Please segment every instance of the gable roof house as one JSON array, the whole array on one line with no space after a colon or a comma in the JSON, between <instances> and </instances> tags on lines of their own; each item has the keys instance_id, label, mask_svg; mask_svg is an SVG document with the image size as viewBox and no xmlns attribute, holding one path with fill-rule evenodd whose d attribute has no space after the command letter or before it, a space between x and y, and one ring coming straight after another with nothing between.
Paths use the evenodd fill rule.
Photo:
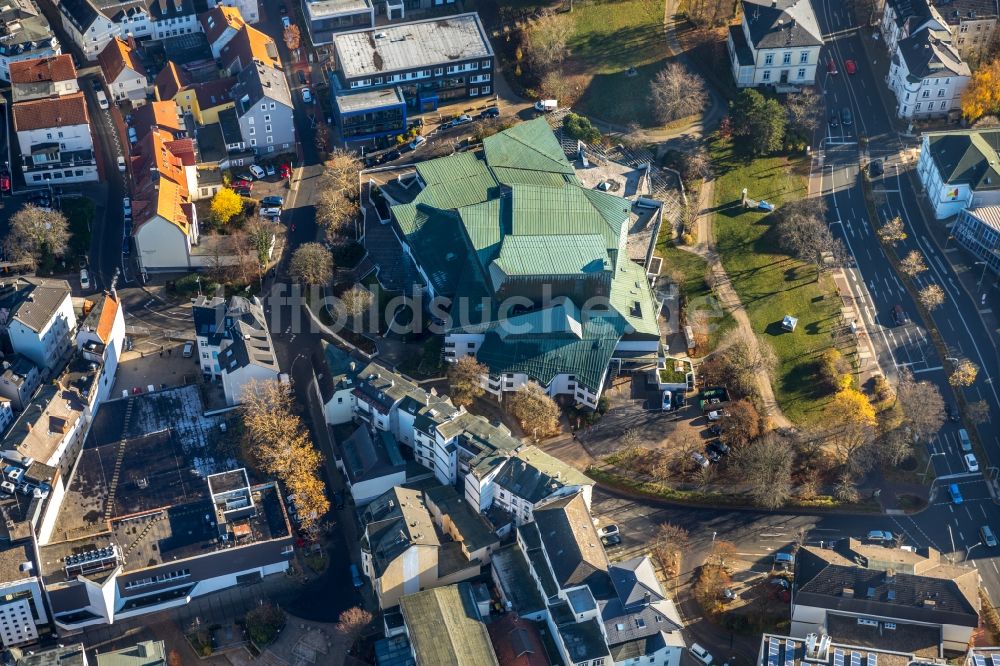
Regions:
<instances>
[{"instance_id":1,"label":"gable roof house","mask_svg":"<svg viewBox=\"0 0 1000 666\"><path fill-rule=\"evenodd\" d=\"M932 2L928 0L886 0L880 24L881 30L887 48L890 53L895 53L897 42L924 29L949 32L951 42L963 59L978 58L989 43L991 35L997 24L999 10L997 0L949 0L945 2Z\"/></svg>"},{"instance_id":2,"label":"gable roof house","mask_svg":"<svg viewBox=\"0 0 1000 666\"><path fill-rule=\"evenodd\" d=\"M730 26L727 43L734 79L738 88L768 86L795 88L815 83L823 40L822 33L810 0L742 0L742 20L739 26Z\"/></svg>"},{"instance_id":3,"label":"gable roof house","mask_svg":"<svg viewBox=\"0 0 1000 666\"><path fill-rule=\"evenodd\" d=\"M223 5L219 5L201 14L199 19L214 57L221 58L221 49L232 40L246 23L237 8Z\"/></svg>"},{"instance_id":4,"label":"gable roof house","mask_svg":"<svg viewBox=\"0 0 1000 666\"><path fill-rule=\"evenodd\" d=\"M490 370L482 379L484 388L496 397L534 381L552 395L570 395L577 403L595 409L610 364L632 366L654 363L660 353L660 334L656 319L659 307L643 268L628 258L625 245L632 203L621 197L581 185L545 119L535 119L485 139L482 152L467 152L423 162L415 167L422 188L412 202L391 206L393 224L405 252L412 258L429 297L447 297L455 304L446 323L445 356L449 362L471 353ZM513 314L499 304L512 296L527 300L525 310Z\"/></svg>"},{"instance_id":5,"label":"gable roof house","mask_svg":"<svg viewBox=\"0 0 1000 666\"><path fill-rule=\"evenodd\" d=\"M918 175L937 219L941 220L958 214L964 209L1000 205L1000 129L971 129L941 132L927 132L922 135L917 170Z\"/></svg>"},{"instance_id":6,"label":"gable roof house","mask_svg":"<svg viewBox=\"0 0 1000 666\"><path fill-rule=\"evenodd\" d=\"M79 91L75 68L69 55L51 57L16 62L11 65L13 96L13 122L21 151L22 167L26 183L30 185L96 181L98 177L88 110L83 93Z\"/></svg>"},{"instance_id":7,"label":"gable roof house","mask_svg":"<svg viewBox=\"0 0 1000 666\"><path fill-rule=\"evenodd\" d=\"M400 607L414 662L418 666L464 666L469 665L498 666L498 661L469 582L426 590L403 597Z\"/></svg>"},{"instance_id":8,"label":"gable roof house","mask_svg":"<svg viewBox=\"0 0 1000 666\"><path fill-rule=\"evenodd\" d=\"M265 315L259 300L233 296L227 301L219 297L201 295L194 301L192 310L203 374L211 378L220 377L227 402L232 405L241 403L245 384L252 379L263 380L274 380L278 378L279 370Z\"/></svg>"},{"instance_id":9,"label":"gable roof house","mask_svg":"<svg viewBox=\"0 0 1000 666\"><path fill-rule=\"evenodd\" d=\"M950 32L923 27L918 31L899 40L893 53L889 71L888 83L897 100L897 117L920 119L951 116L959 112L961 97L971 78L971 71L951 41Z\"/></svg>"},{"instance_id":10,"label":"gable roof house","mask_svg":"<svg viewBox=\"0 0 1000 666\"><path fill-rule=\"evenodd\" d=\"M82 51L86 59L92 61L97 59L99 54L114 37L121 34L120 26L104 13L90 0L62 0L58 5L62 25L73 41ZM136 1L121 5L121 11L127 15L133 12L141 12L141 2Z\"/></svg>"},{"instance_id":11,"label":"gable roof house","mask_svg":"<svg viewBox=\"0 0 1000 666\"><path fill-rule=\"evenodd\" d=\"M395 487L369 503L362 514L362 523L366 526L360 542L362 571L371 581L381 609L396 607L405 596L426 589L443 586L469 579L478 575L484 562L470 558L460 542L442 539L426 501L425 492L401 487Z\"/></svg>"},{"instance_id":12,"label":"gable roof house","mask_svg":"<svg viewBox=\"0 0 1000 666\"><path fill-rule=\"evenodd\" d=\"M97 297L97 303L88 300L85 305L89 304L90 310L80 325L76 337L77 348L85 359L100 364L101 372L98 382L98 401L105 401L110 395L120 358L125 349L125 333L124 310L116 291L113 290Z\"/></svg>"},{"instance_id":13,"label":"gable roof house","mask_svg":"<svg viewBox=\"0 0 1000 666\"><path fill-rule=\"evenodd\" d=\"M535 521L518 527L517 543L527 560L533 581L547 603L545 620L565 663L582 665L603 658L609 663L634 663L629 660L648 658L653 663L678 664L684 648L679 614L658 583L652 561L646 555L612 565L608 560L581 493L551 499L535 510Z\"/></svg>"},{"instance_id":14,"label":"gable roof house","mask_svg":"<svg viewBox=\"0 0 1000 666\"><path fill-rule=\"evenodd\" d=\"M219 49L221 66L230 75L234 75L256 63L265 65L270 68L280 68L281 64L276 44L271 37L251 26L244 24Z\"/></svg>"},{"instance_id":15,"label":"gable roof house","mask_svg":"<svg viewBox=\"0 0 1000 666\"><path fill-rule=\"evenodd\" d=\"M258 60L241 69L230 94L234 102L241 133L245 141L255 154L281 153L291 150L296 142L291 94L283 71Z\"/></svg>"},{"instance_id":16,"label":"gable roof house","mask_svg":"<svg viewBox=\"0 0 1000 666\"><path fill-rule=\"evenodd\" d=\"M114 37L126 38L130 36L140 39L146 38L159 39L202 31L195 12L193 0L71 0L64 0L58 4L63 26L88 60L95 60Z\"/></svg>"},{"instance_id":17,"label":"gable roof house","mask_svg":"<svg viewBox=\"0 0 1000 666\"><path fill-rule=\"evenodd\" d=\"M801 638L822 628L835 640L877 641L884 622L893 623L898 642L905 638L906 643L898 645L902 650L930 651L933 657L942 658L945 652L965 652L972 634L979 624L980 599L978 595L980 576L975 568L954 565L946 562L936 550L928 548L914 551L863 544L854 539L844 539L834 550L803 546L796 555L796 585L793 590L790 634Z\"/></svg>"},{"instance_id":18,"label":"gable roof house","mask_svg":"<svg viewBox=\"0 0 1000 666\"><path fill-rule=\"evenodd\" d=\"M247 24L256 24L259 20L259 5L258 0L207 0L208 7L213 8L217 6L225 6L235 8Z\"/></svg>"},{"instance_id":19,"label":"gable roof house","mask_svg":"<svg viewBox=\"0 0 1000 666\"><path fill-rule=\"evenodd\" d=\"M98 58L105 83L115 101L129 101L134 107L144 105L151 90L146 71L140 59L137 45L133 36L127 41L115 36L107 45Z\"/></svg>"},{"instance_id":20,"label":"gable roof house","mask_svg":"<svg viewBox=\"0 0 1000 666\"><path fill-rule=\"evenodd\" d=\"M10 81L10 67L13 63L24 60L56 56L61 53L61 45L58 38L54 36L50 25L34 0L9 0L0 10L0 23L2 23L4 40L0 45L0 81Z\"/></svg>"},{"instance_id":21,"label":"gable roof house","mask_svg":"<svg viewBox=\"0 0 1000 666\"><path fill-rule=\"evenodd\" d=\"M0 287L0 328L8 340L13 351L29 359L42 370L42 374L48 377L68 355L77 322L71 299L70 285L64 280L55 280L33 277L19 277L10 282L4 282Z\"/></svg>"}]
</instances>

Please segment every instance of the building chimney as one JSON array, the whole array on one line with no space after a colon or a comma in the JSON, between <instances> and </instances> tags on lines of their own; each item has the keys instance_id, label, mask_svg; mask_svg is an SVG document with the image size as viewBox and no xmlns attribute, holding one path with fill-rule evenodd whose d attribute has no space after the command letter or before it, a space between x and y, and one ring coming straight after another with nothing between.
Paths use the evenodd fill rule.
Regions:
<instances>
[{"instance_id":1,"label":"building chimney","mask_svg":"<svg viewBox=\"0 0 1000 666\"><path fill-rule=\"evenodd\" d=\"M158 0L159 8L160 8L161 16L165 16L168 11L168 0Z\"/></svg>"}]
</instances>

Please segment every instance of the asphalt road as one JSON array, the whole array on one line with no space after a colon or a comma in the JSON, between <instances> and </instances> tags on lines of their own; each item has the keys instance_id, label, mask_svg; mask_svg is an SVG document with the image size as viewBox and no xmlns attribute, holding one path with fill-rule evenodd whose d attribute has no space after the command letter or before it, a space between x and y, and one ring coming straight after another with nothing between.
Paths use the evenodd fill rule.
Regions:
<instances>
[{"instance_id":1,"label":"asphalt road","mask_svg":"<svg viewBox=\"0 0 1000 666\"><path fill-rule=\"evenodd\" d=\"M827 42L821 61L834 60L840 73L832 76L823 65L819 83L827 105L827 117L840 116L846 107L854 114L851 125L826 123L822 148L814 161L814 172L821 170L822 193L828 203L828 220L835 235L843 239L855 261L847 275L875 345L879 367L893 380L902 368L909 368L918 379L935 383L948 403L957 404L955 389L948 384L947 365L930 340L926 326L932 323L946 340L946 358L969 358L981 368L976 383L964 392L965 401L987 400L995 417L1000 415L1000 401L993 379L1000 377L997 352L991 333L978 314L979 294L967 291L930 230L943 222L924 218L910 172L916 164L899 159L902 151L909 147L896 131L894 108L887 108L878 90L887 84L873 72L860 39L870 28L856 28L850 10L837 0L820 0L814 5ZM907 543L918 546L930 545L961 560L971 550L969 561L980 570L987 589L1000 590L1000 569L991 551L980 544L979 529L982 525L1000 526L1000 515L981 473L967 473L957 439L958 424L948 422L926 444L936 480L930 508L914 517L817 519L824 529L850 530L855 536L879 527L903 534ZM885 256L868 216L862 188L859 137L867 137L869 157L884 159L886 173L872 182L873 189L885 197L886 203L878 212L878 225L899 214L903 217L909 237L898 245L899 256L915 249L922 254L929 270L918 277L918 287L935 282L947 291L945 303L933 313L933 322L920 322L916 307ZM987 461L1000 462L1000 429L994 419L977 428L988 460L980 454L980 468L993 475ZM947 498L947 485L957 482L966 501L956 507ZM910 321L898 326L891 316L894 306L901 305ZM848 75L843 62L852 58L858 65L857 74Z\"/></svg>"}]
</instances>

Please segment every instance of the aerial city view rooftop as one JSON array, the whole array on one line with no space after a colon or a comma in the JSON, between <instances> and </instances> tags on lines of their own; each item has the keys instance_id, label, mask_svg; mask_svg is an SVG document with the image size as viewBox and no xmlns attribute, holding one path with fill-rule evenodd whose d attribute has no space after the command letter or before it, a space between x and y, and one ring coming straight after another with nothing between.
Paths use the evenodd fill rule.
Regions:
<instances>
[{"instance_id":1,"label":"aerial city view rooftop","mask_svg":"<svg viewBox=\"0 0 1000 666\"><path fill-rule=\"evenodd\" d=\"M1000 5L997 0L230 0L13 0L0 8L0 634L0 666L610 666L1000 666Z\"/></svg>"}]
</instances>

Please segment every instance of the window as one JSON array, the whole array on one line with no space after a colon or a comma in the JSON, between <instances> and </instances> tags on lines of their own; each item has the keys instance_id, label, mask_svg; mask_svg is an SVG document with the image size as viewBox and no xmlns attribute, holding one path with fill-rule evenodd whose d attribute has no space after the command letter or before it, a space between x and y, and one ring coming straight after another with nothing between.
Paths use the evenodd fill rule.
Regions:
<instances>
[{"instance_id":1,"label":"window","mask_svg":"<svg viewBox=\"0 0 1000 666\"><path fill-rule=\"evenodd\" d=\"M271 117L269 114L264 116L264 120L267 124L268 123L271 121ZM269 129L268 131L270 131Z\"/></svg>"},{"instance_id":2,"label":"window","mask_svg":"<svg viewBox=\"0 0 1000 666\"><path fill-rule=\"evenodd\" d=\"M799 64L804 64L808 63L809 59L809 52L807 51L803 51L801 52L800 53L800 57Z\"/></svg>"},{"instance_id":3,"label":"window","mask_svg":"<svg viewBox=\"0 0 1000 666\"><path fill-rule=\"evenodd\" d=\"M930 111L934 109L934 102L929 102L927 106L928 111Z\"/></svg>"},{"instance_id":4,"label":"window","mask_svg":"<svg viewBox=\"0 0 1000 666\"><path fill-rule=\"evenodd\" d=\"M938 92L937 96L940 98L945 96L945 90L943 89L939 89Z\"/></svg>"},{"instance_id":5,"label":"window","mask_svg":"<svg viewBox=\"0 0 1000 666\"><path fill-rule=\"evenodd\" d=\"M267 133L270 133L272 130L272 126L270 125L266 125L265 129Z\"/></svg>"},{"instance_id":6,"label":"window","mask_svg":"<svg viewBox=\"0 0 1000 666\"><path fill-rule=\"evenodd\" d=\"M764 61L765 66L768 66L773 64L774 60L774 55L772 54L766 54L765 57L765 63Z\"/></svg>"},{"instance_id":7,"label":"window","mask_svg":"<svg viewBox=\"0 0 1000 666\"><path fill-rule=\"evenodd\" d=\"M766 69L763 73L762 78L763 81L769 81L771 77L771 71Z\"/></svg>"},{"instance_id":8,"label":"window","mask_svg":"<svg viewBox=\"0 0 1000 666\"><path fill-rule=\"evenodd\" d=\"M251 138L253 139L250 140L250 145L252 146L256 146L256 139Z\"/></svg>"},{"instance_id":9,"label":"window","mask_svg":"<svg viewBox=\"0 0 1000 666\"><path fill-rule=\"evenodd\" d=\"M249 130L249 135L253 136L254 134L255 136L255 129L254 127L250 127Z\"/></svg>"},{"instance_id":10,"label":"window","mask_svg":"<svg viewBox=\"0 0 1000 666\"><path fill-rule=\"evenodd\" d=\"M782 64L787 65L791 63L791 55L793 55L789 52L787 52L783 54L782 60Z\"/></svg>"},{"instance_id":11,"label":"window","mask_svg":"<svg viewBox=\"0 0 1000 666\"><path fill-rule=\"evenodd\" d=\"M261 111L265 111L266 109L266 104L264 103L263 102L260 106Z\"/></svg>"},{"instance_id":12,"label":"window","mask_svg":"<svg viewBox=\"0 0 1000 666\"><path fill-rule=\"evenodd\" d=\"M248 124L252 125L255 123L255 119L253 116L249 116L251 117L248 117Z\"/></svg>"},{"instance_id":13,"label":"window","mask_svg":"<svg viewBox=\"0 0 1000 666\"><path fill-rule=\"evenodd\" d=\"M806 75L806 69L804 68L799 68L797 74L797 78L802 79L804 79Z\"/></svg>"},{"instance_id":14,"label":"window","mask_svg":"<svg viewBox=\"0 0 1000 666\"><path fill-rule=\"evenodd\" d=\"M266 137L266 142L269 144L273 143L273 137L269 135L269 136ZM269 151L270 153L270 150Z\"/></svg>"},{"instance_id":15,"label":"window","mask_svg":"<svg viewBox=\"0 0 1000 666\"><path fill-rule=\"evenodd\" d=\"M271 102L269 106L269 108L273 110L274 108L275 110L276 106L275 102Z\"/></svg>"},{"instance_id":16,"label":"window","mask_svg":"<svg viewBox=\"0 0 1000 666\"><path fill-rule=\"evenodd\" d=\"M922 93L922 98L929 98L930 94L930 91L928 90L924 90Z\"/></svg>"},{"instance_id":17,"label":"window","mask_svg":"<svg viewBox=\"0 0 1000 666\"><path fill-rule=\"evenodd\" d=\"M480 90L476 87L474 87L469 89L469 96L478 96Z\"/></svg>"},{"instance_id":18,"label":"window","mask_svg":"<svg viewBox=\"0 0 1000 666\"><path fill-rule=\"evenodd\" d=\"M919 112L921 109L922 104L918 102L915 106L915 112ZM904 105L904 114L906 109L906 108Z\"/></svg>"}]
</instances>

